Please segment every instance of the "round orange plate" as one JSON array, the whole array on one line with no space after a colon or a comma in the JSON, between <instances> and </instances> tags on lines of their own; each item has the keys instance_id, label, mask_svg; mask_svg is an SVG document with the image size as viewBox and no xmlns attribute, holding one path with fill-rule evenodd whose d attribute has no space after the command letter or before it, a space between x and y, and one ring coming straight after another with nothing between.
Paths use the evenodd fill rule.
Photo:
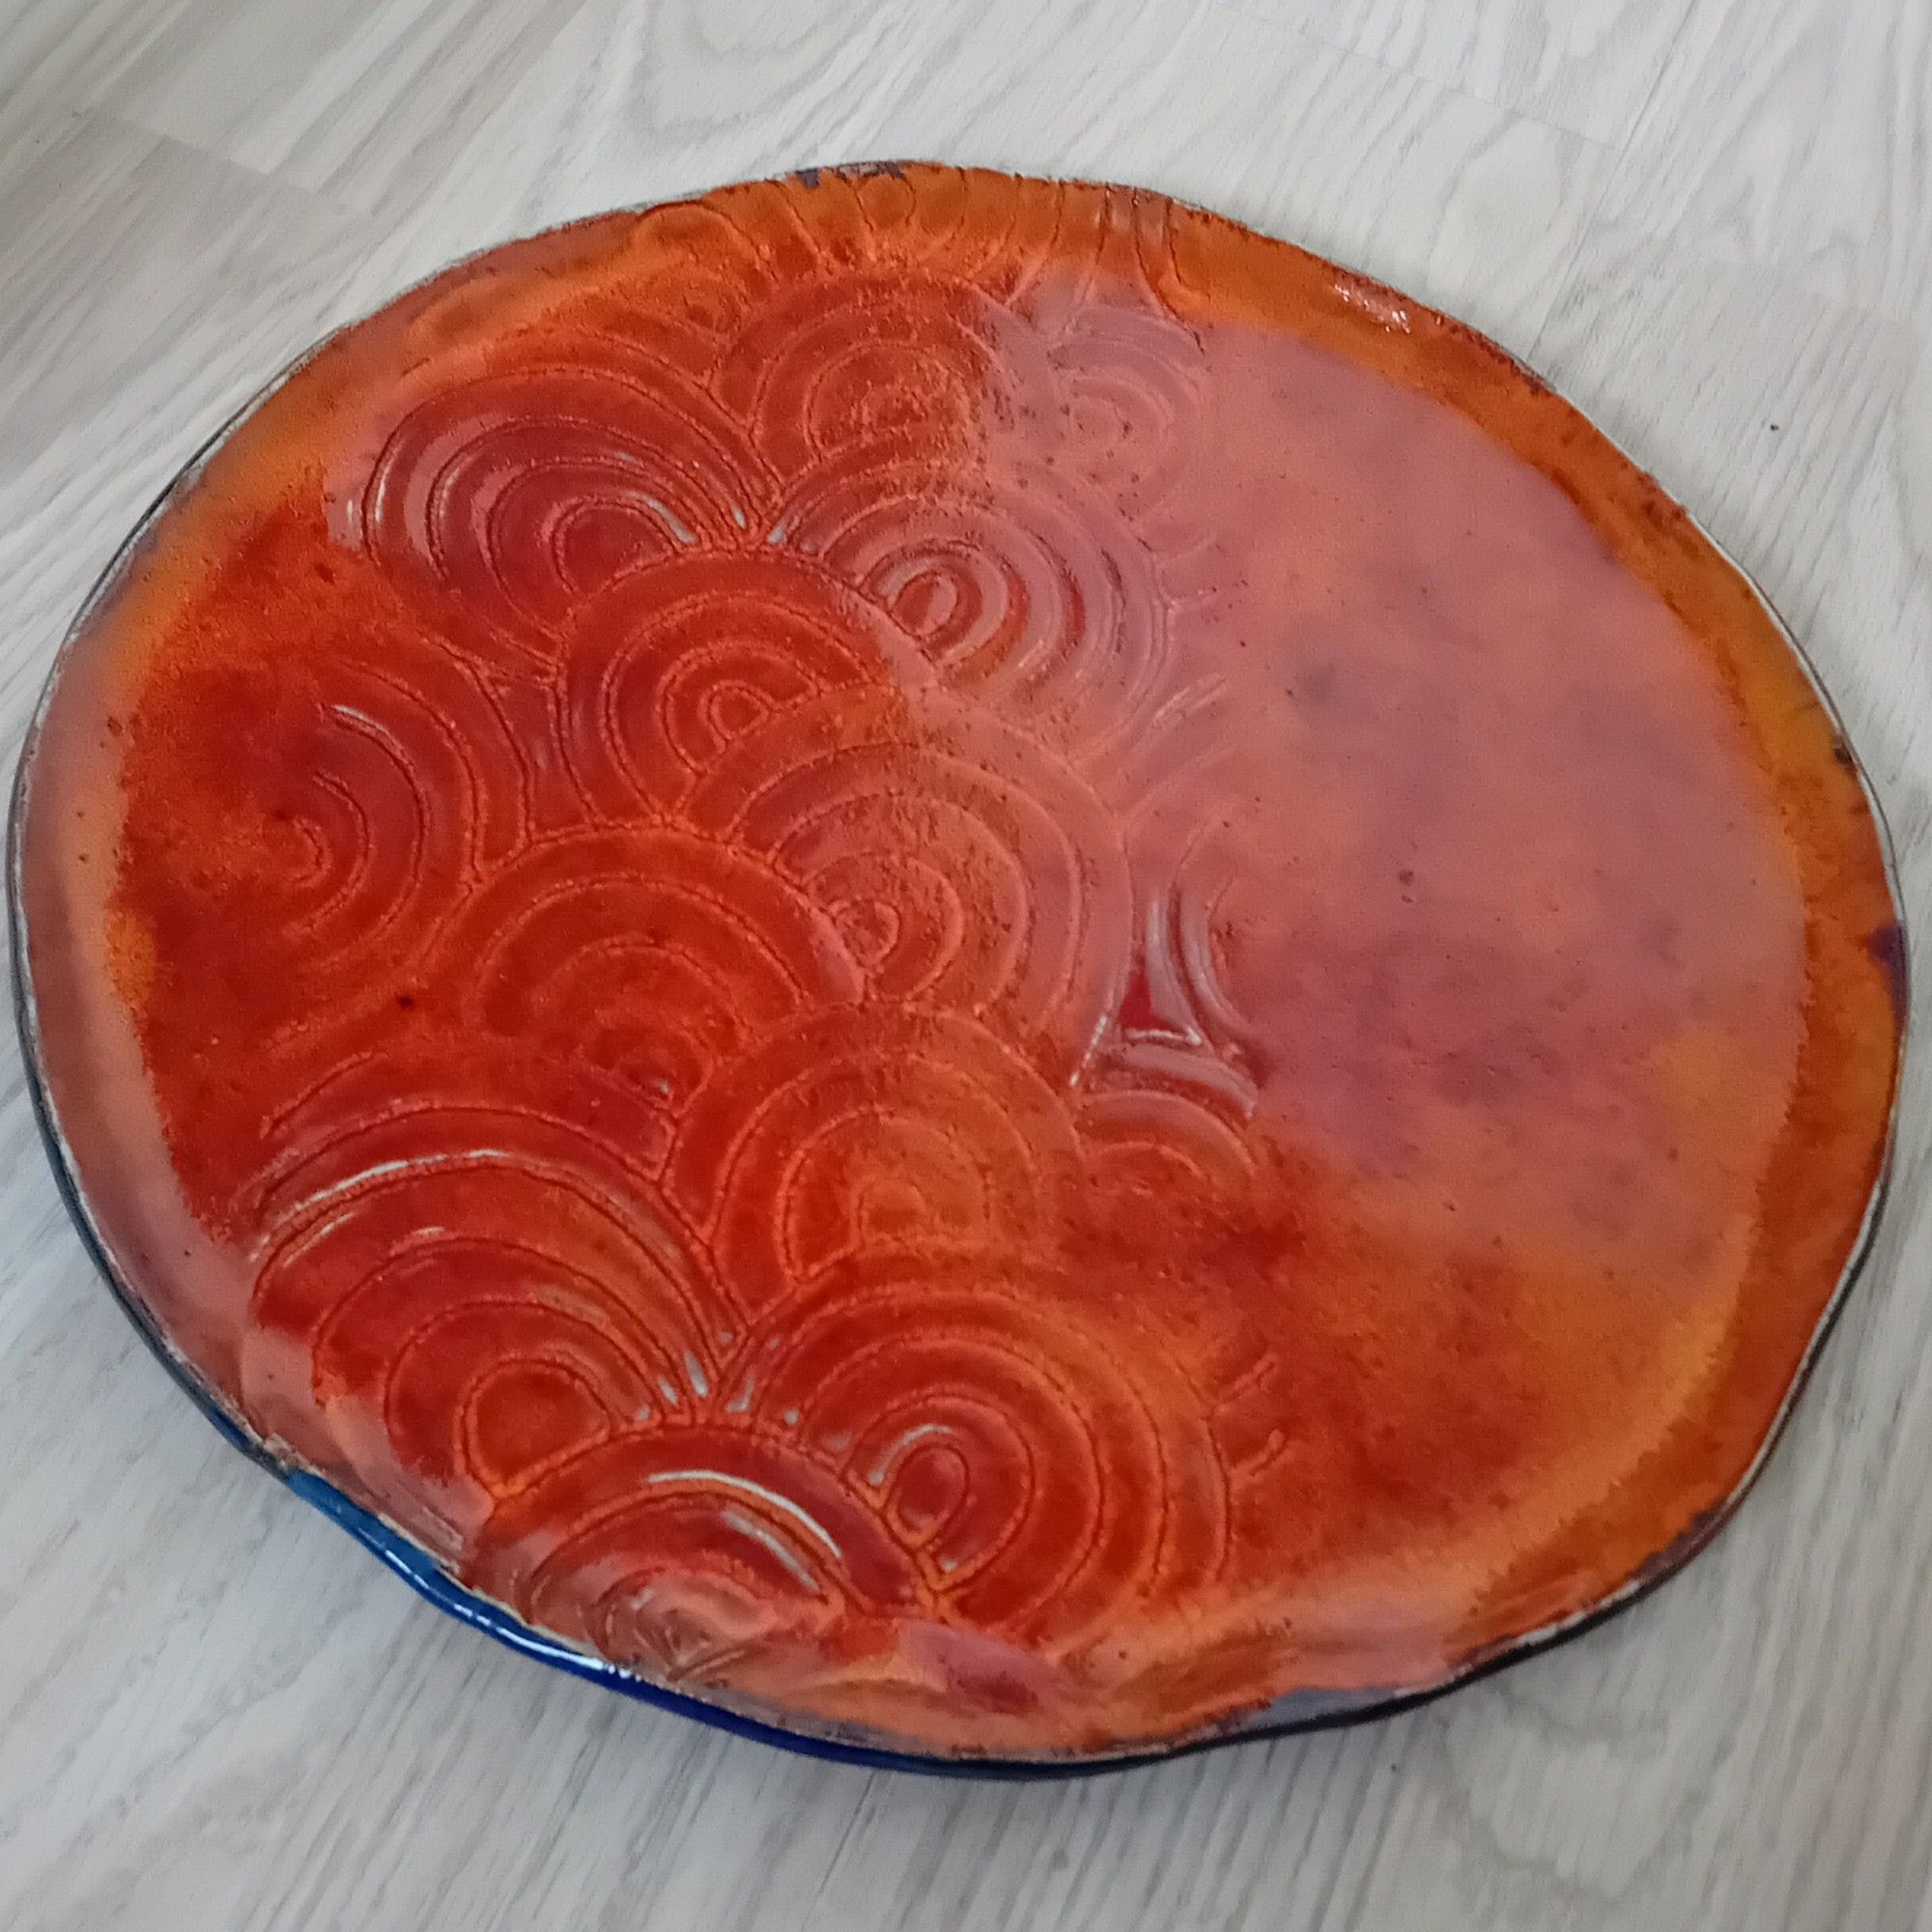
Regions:
<instances>
[{"instance_id":1,"label":"round orange plate","mask_svg":"<svg viewBox=\"0 0 1932 1932\"><path fill-rule=\"evenodd\" d=\"M1879 826L1854 759L1789 639L1752 588L1661 489L1492 344L1399 296L1293 248L1148 193L900 165L820 171L593 221L473 259L326 343L221 438L144 526L70 639L23 767L14 877L26 1026L58 1154L111 1274L177 1365L248 1440L478 1620L592 1672L818 1739L954 1761L1090 1760L1371 1709L1448 1683L1624 1600L1707 1536L1761 1459L1869 1229L1898 1072L1903 950Z\"/></svg>"}]
</instances>

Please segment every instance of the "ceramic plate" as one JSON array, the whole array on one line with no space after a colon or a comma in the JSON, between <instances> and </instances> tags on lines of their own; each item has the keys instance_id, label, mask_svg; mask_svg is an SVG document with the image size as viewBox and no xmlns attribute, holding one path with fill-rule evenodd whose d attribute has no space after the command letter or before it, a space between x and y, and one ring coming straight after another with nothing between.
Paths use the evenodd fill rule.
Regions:
<instances>
[{"instance_id":1,"label":"ceramic plate","mask_svg":"<svg viewBox=\"0 0 1932 1932\"><path fill-rule=\"evenodd\" d=\"M1878 819L1846 742L1785 631L1690 517L1561 400L1470 330L1331 264L1150 193L896 164L816 172L586 223L473 258L321 346L213 441L136 533L70 636L22 764L13 864L23 1028L57 1161L102 1263L141 1324L228 1431L447 1606L526 1649L637 1693L859 1755L991 1768L1091 1764L1378 1709L1443 1687L1622 1603L1707 1537L1760 1462L1870 1228L1900 1060L1904 948Z\"/></svg>"}]
</instances>

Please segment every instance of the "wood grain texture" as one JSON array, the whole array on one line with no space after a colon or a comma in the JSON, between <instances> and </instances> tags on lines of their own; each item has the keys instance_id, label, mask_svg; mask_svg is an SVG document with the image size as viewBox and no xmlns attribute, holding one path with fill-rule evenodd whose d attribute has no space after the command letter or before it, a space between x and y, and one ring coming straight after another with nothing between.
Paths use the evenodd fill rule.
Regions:
<instances>
[{"instance_id":1,"label":"wood grain texture","mask_svg":"<svg viewBox=\"0 0 1932 1932\"><path fill-rule=\"evenodd\" d=\"M1932 0L1523 0L1481 9L1464 0L1158 0L973 7L949 0L423 0L364 8L270 0L0 0L0 740L11 752L66 620L128 524L206 434L313 336L458 253L564 216L810 161L906 153L1143 181L1331 252L1487 327L1574 396L1689 502L1785 610L1840 702L1890 810L1911 909L1932 919ZM727 1739L539 1670L441 1619L223 1446L177 1395L99 1286L58 1207L9 1043L0 1082L0 1923L29 1928L1590 1928L1932 1926L1932 1536L1928 1177L1932 1110L1922 1054L1910 1066L1893 1202L1873 1261L1765 1478L1716 1546L1656 1598L1580 1640L1419 1712L1370 1726L1065 1785L977 1786L837 1769Z\"/></svg>"},{"instance_id":2,"label":"wood grain texture","mask_svg":"<svg viewBox=\"0 0 1932 1932\"><path fill-rule=\"evenodd\" d=\"M1237 0L1259 16L1288 23L1384 65L1595 139L1615 142L1624 138L1659 77L1695 0L1575 0L1560 8L1541 0L1492 0L1492 4L1415 5L1412 0Z\"/></svg>"}]
</instances>

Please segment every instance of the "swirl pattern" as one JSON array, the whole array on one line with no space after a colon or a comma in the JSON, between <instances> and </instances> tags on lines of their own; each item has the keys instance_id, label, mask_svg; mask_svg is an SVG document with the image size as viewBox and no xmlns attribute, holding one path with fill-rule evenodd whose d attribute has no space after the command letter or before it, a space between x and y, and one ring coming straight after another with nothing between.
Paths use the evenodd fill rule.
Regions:
<instances>
[{"instance_id":1,"label":"swirl pattern","mask_svg":"<svg viewBox=\"0 0 1932 1932\"><path fill-rule=\"evenodd\" d=\"M530 1620L677 1681L756 1681L760 1657L838 1654L867 1623L907 1611L1018 1643L1071 1644L1127 1599L1192 1587L1223 1559L1230 1499L1202 1399L1178 1370L1152 1389L1054 1295L1066 1203L1107 1176L1140 1186L1151 1145L1220 1187L1242 1150L1128 1028L1136 963L1137 883L1093 763L1160 699L1171 605L1139 515L1162 508L1188 396L1187 333L1149 296L1106 321L1062 286L1062 265L994 255L976 281L910 247L918 228L851 206L825 212L838 234L766 231L723 258L706 345L696 293L557 337L418 399L385 439L349 525L388 580L444 617L450 649L512 725L533 801L439 925L423 976L482 1048L483 1075L421 1070L426 1104L376 1121L353 1073L287 1119L252 1215L266 1233L241 1377L251 1411L305 1446L342 1441L367 1492L406 1514L411 1481L432 1487L440 1544ZM515 1055L565 1069L596 1099L500 1112L486 1099ZM1057 436L1073 426L1068 467L974 473L963 452ZM1080 459L1097 423L1126 433L1152 467L1126 479ZM1118 210L1079 208L1098 271ZM355 924L379 938L386 902Z\"/></svg>"},{"instance_id":2,"label":"swirl pattern","mask_svg":"<svg viewBox=\"0 0 1932 1932\"><path fill-rule=\"evenodd\" d=\"M62 1122L149 1165L103 1186L100 1223L196 1371L278 1456L322 1471L524 1623L653 1682L845 1738L1018 1757L1132 1749L1230 1724L1299 1691L1329 1702L1422 1687L1604 1597L1713 1507L1757 1449L1852 1239L1884 1140L1891 907L1854 773L1763 613L1617 461L1581 475L1582 427L1445 323L1378 334L1335 270L1145 194L887 166L824 172L594 223L458 269L327 347L225 444L91 622L62 758L110 780L28 819L26 868L63 867L50 930L107 990L66 1021Z\"/></svg>"},{"instance_id":3,"label":"swirl pattern","mask_svg":"<svg viewBox=\"0 0 1932 1932\"><path fill-rule=\"evenodd\" d=\"M663 366L573 363L482 376L419 407L393 432L359 505L364 540L393 569L450 597L469 619L462 635L509 664L522 652L542 654L585 595L645 563L729 542L746 527L746 499L758 495L759 465L730 420L701 392Z\"/></svg>"}]
</instances>

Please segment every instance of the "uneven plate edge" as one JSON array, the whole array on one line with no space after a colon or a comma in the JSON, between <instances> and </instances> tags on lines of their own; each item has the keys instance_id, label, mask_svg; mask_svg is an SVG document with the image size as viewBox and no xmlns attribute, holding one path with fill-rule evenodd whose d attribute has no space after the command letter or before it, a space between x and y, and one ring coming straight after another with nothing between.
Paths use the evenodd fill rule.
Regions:
<instances>
[{"instance_id":1,"label":"uneven plate edge","mask_svg":"<svg viewBox=\"0 0 1932 1932\"><path fill-rule=\"evenodd\" d=\"M612 209L482 246L448 262L329 331L284 365L213 431L151 502L96 579L55 650L18 755L9 810L6 876L14 1015L30 1101L62 1198L89 1255L142 1340L224 1439L341 1527L439 1609L518 1652L641 1702L779 1747L856 1766L943 1776L1024 1778L1078 1776L1156 1763L1235 1743L1258 1742L1397 1715L1583 1634L1639 1601L1687 1565L1733 1517L1775 1452L1872 1249L1889 1190L1912 1032L1911 948L1891 830L1869 775L1810 656L1748 571L1653 474L1562 392L1492 338L1438 309L1429 312L1561 404L1678 510L1756 599L1797 662L1850 762L1875 831L1899 941L1898 1042L1880 1163L1855 1241L1757 1451L1733 1488L1607 1596L1579 1610L1478 1651L1436 1679L1344 1692L1300 1691L1174 1739L1100 1751L1020 1756L920 1751L883 1734L784 1715L780 1719L753 1714L722 1696L686 1693L536 1630L502 1604L466 1588L408 1534L256 1434L202 1378L149 1313L113 1259L91 1210L48 1092L28 953L22 842L26 802L41 732L69 652L173 500L188 492L233 431L333 343L362 323L501 248L741 185L827 174L857 178L906 168L954 169L951 161L850 161L725 184L664 201ZM1369 276L1212 210L1161 194L1186 213L1303 254L1362 294L1408 304L1413 298ZM1161 191L1066 179L1060 185L1130 194Z\"/></svg>"}]
</instances>

